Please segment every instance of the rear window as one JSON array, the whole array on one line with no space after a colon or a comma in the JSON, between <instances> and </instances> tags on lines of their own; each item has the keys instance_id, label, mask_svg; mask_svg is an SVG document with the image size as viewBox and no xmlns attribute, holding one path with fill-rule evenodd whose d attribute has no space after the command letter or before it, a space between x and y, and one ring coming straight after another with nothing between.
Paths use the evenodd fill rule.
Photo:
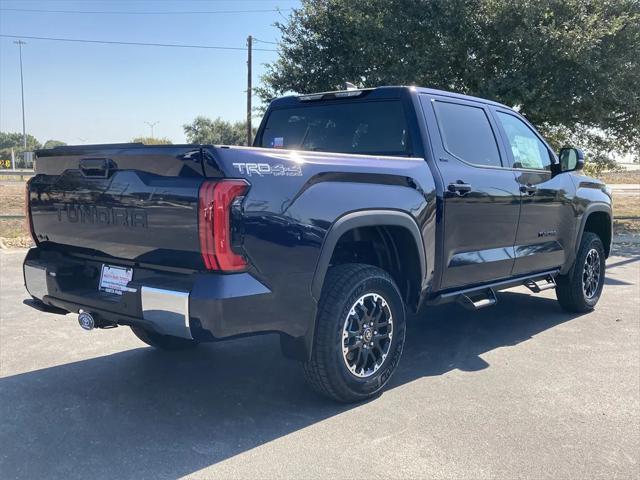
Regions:
<instances>
[{"instance_id":1,"label":"rear window","mask_svg":"<svg viewBox=\"0 0 640 480\"><path fill-rule=\"evenodd\" d=\"M409 155L408 128L404 112L400 101L376 101L325 105L317 104L303 107L276 109L269 114L260 142L261 147L359 154Z\"/></svg>"},{"instance_id":2,"label":"rear window","mask_svg":"<svg viewBox=\"0 0 640 480\"><path fill-rule=\"evenodd\" d=\"M502 166L498 146L486 113L482 108L454 103L435 101L436 113L444 145L450 153L467 162L481 166Z\"/></svg>"}]
</instances>

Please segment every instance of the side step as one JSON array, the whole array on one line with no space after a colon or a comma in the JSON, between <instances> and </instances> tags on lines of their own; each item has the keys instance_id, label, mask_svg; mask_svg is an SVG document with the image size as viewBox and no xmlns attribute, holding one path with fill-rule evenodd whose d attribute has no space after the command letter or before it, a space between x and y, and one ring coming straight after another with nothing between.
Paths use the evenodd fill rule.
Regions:
<instances>
[{"instance_id":1,"label":"side step","mask_svg":"<svg viewBox=\"0 0 640 480\"><path fill-rule=\"evenodd\" d=\"M522 284L534 293L539 293L543 291L555 288L556 284L554 276L548 275L542 278L530 279Z\"/></svg>"},{"instance_id":2,"label":"side step","mask_svg":"<svg viewBox=\"0 0 640 480\"><path fill-rule=\"evenodd\" d=\"M464 306L473 310L495 305L497 301L495 292L505 289L524 285L535 293L554 288L556 287L555 276L559 274L559 269L553 269L532 274L513 277L487 284L467 288L459 290L448 291L425 300L424 305L439 305L451 302L457 302Z\"/></svg>"},{"instance_id":3,"label":"side step","mask_svg":"<svg viewBox=\"0 0 640 480\"><path fill-rule=\"evenodd\" d=\"M490 288L478 290L464 294L460 294L457 301L465 308L471 310L476 310L492 306L497 303L497 297L494 290Z\"/></svg>"}]
</instances>

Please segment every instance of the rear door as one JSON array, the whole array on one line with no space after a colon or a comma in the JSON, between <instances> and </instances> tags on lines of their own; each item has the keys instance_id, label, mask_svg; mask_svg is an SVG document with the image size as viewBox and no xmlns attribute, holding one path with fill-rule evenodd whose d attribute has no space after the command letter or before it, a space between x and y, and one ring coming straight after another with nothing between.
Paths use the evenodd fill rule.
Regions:
<instances>
[{"instance_id":1,"label":"rear door","mask_svg":"<svg viewBox=\"0 0 640 480\"><path fill-rule=\"evenodd\" d=\"M518 116L515 112L500 108L494 108L493 113L508 150L508 154L516 175L516 180L522 193L521 215L515 243L515 253L516 257L513 271L514 275L524 274L556 268L564 264L568 246L565 241L572 239L576 223L572 200L575 194L575 186L565 175L553 175L551 165L556 162L554 154L533 127Z\"/></svg>"},{"instance_id":2,"label":"rear door","mask_svg":"<svg viewBox=\"0 0 640 480\"><path fill-rule=\"evenodd\" d=\"M493 119L484 104L454 98L423 94L421 101L437 166L442 182L440 241L442 245L440 289L448 289L491 281L510 276L514 263L514 245L518 224L520 205L520 194L515 174L510 168L506 152L499 139Z\"/></svg>"}]
</instances>

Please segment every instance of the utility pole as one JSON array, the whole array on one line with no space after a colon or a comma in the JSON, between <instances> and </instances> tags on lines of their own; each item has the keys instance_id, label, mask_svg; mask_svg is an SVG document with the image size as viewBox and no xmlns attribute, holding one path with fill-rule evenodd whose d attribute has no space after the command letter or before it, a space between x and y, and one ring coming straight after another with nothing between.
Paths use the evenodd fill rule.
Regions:
<instances>
[{"instance_id":1,"label":"utility pole","mask_svg":"<svg viewBox=\"0 0 640 480\"><path fill-rule=\"evenodd\" d=\"M252 40L253 40L250 34L247 39L247 54L248 52L247 61L247 73L248 71L247 80L247 121L246 119L247 127L247 145L251 147L252 141Z\"/></svg>"},{"instance_id":2,"label":"utility pole","mask_svg":"<svg viewBox=\"0 0 640 480\"><path fill-rule=\"evenodd\" d=\"M27 142L25 120L24 97L23 77L22 54L22 45L26 45L26 42L22 41L23 40L20 40L12 42L18 45L19 49L20 69L21 90L22 112L23 139L23 145L25 152L27 148Z\"/></svg>"},{"instance_id":3,"label":"utility pole","mask_svg":"<svg viewBox=\"0 0 640 480\"><path fill-rule=\"evenodd\" d=\"M159 122L160 121L156 121L154 122L143 122L146 124L150 127L151 133L151 138L154 138L154 131L153 131L155 124L156 126Z\"/></svg>"}]
</instances>

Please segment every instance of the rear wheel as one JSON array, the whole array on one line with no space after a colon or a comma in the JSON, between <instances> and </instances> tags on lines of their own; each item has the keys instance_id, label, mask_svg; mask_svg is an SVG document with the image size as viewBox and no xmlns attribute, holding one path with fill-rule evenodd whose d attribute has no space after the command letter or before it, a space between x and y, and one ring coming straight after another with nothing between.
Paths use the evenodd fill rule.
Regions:
<instances>
[{"instance_id":1,"label":"rear wheel","mask_svg":"<svg viewBox=\"0 0 640 480\"><path fill-rule=\"evenodd\" d=\"M159 349L172 351L175 350L181 350L194 348L199 344L195 340L191 340L173 336L162 335L139 327L131 326L131 329L135 336L148 345Z\"/></svg>"},{"instance_id":2,"label":"rear wheel","mask_svg":"<svg viewBox=\"0 0 640 480\"><path fill-rule=\"evenodd\" d=\"M557 277L556 295L559 302L564 309L571 312L582 313L593 310L601 295L604 284L605 274L605 254L602 242L596 234L591 232L584 232L573 268L567 275L561 275Z\"/></svg>"},{"instance_id":3,"label":"rear wheel","mask_svg":"<svg viewBox=\"0 0 640 480\"><path fill-rule=\"evenodd\" d=\"M364 400L380 392L396 369L403 350L406 326L404 305L399 290L388 273L376 267L362 264L348 264L335 267L328 272L319 306L312 356L304 365L306 377L311 386L321 394L341 402L352 402Z\"/></svg>"}]
</instances>

